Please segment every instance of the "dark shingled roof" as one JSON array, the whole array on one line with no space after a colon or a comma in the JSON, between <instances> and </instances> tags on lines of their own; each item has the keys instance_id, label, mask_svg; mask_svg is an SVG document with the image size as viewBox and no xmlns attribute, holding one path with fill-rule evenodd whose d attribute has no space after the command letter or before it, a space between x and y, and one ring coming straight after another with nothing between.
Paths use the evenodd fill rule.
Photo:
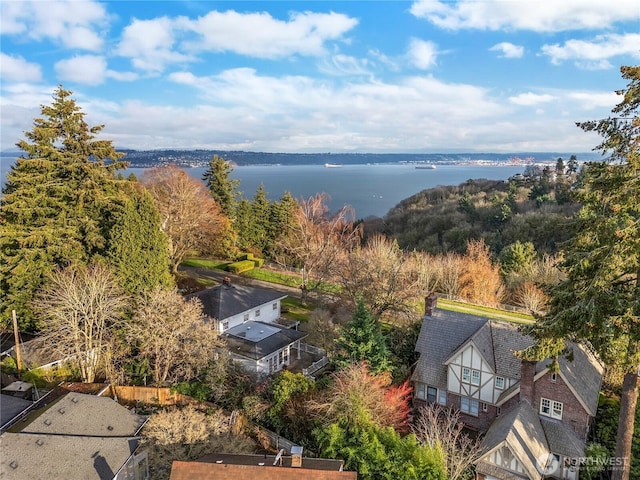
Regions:
<instances>
[{"instance_id":1,"label":"dark shingled roof","mask_svg":"<svg viewBox=\"0 0 640 480\"><path fill-rule=\"evenodd\" d=\"M228 285L223 284L188 295L187 298L197 298L201 301L204 313L212 318L222 321L235 315L252 310L265 304L270 303L287 297L287 295L277 291L263 288L232 284Z\"/></svg>"},{"instance_id":2,"label":"dark shingled roof","mask_svg":"<svg viewBox=\"0 0 640 480\"><path fill-rule=\"evenodd\" d=\"M572 458L584 457L585 455L583 442L576 436L574 432L563 423L557 420L544 418L541 417L540 420L551 452Z\"/></svg>"},{"instance_id":3,"label":"dark shingled roof","mask_svg":"<svg viewBox=\"0 0 640 480\"><path fill-rule=\"evenodd\" d=\"M542 425L537 413L527 401L521 401L520 403L496 419L487 432L483 440L483 444L488 451L492 450L502 444L506 444L519 461L530 478L541 478L542 466L538 464L537 458L546 458L549 452L549 448ZM486 460L481 460L477 466L479 471L489 467L496 468ZM498 478L504 478L503 474Z\"/></svg>"},{"instance_id":4,"label":"dark shingled roof","mask_svg":"<svg viewBox=\"0 0 640 480\"><path fill-rule=\"evenodd\" d=\"M307 336L307 334L300 331L276 324L251 321L238 326L243 328L250 327L259 329L261 325L273 330L276 332L257 341L251 341L239 335L231 334L236 329L231 329L221 334L225 338L227 350L232 353L247 358L258 360L267 356L290 344Z\"/></svg>"}]
</instances>

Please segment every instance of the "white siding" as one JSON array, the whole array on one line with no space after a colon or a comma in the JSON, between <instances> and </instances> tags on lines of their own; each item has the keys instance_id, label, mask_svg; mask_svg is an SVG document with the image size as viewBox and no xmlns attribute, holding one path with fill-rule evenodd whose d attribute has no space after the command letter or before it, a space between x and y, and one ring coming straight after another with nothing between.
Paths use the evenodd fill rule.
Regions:
<instances>
[{"instance_id":1,"label":"white siding","mask_svg":"<svg viewBox=\"0 0 640 480\"><path fill-rule=\"evenodd\" d=\"M259 321L267 323L275 323L281 315L281 305L280 300L275 300L248 311L230 317L226 319L221 319L218 323L220 333L223 331L223 323L228 322L227 329L240 325L246 321ZM260 309L260 315L256 317L256 311ZM248 319L245 320L245 314L248 314ZM273 304L276 304L276 309L273 308Z\"/></svg>"}]
</instances>

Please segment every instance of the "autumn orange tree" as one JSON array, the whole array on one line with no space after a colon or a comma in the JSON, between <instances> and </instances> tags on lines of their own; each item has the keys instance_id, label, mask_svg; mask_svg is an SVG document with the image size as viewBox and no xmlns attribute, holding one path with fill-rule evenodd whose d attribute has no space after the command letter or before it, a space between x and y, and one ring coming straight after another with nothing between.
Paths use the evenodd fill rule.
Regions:
<instances>
[{"instance_id":1,"label":"autumn orange tree","mask_svg":"<svg viewBox=\"0 0 640 480\"><path fill-rule=\"evenodd\" d=\"M488 246L481 240L473 240L468 243L466 255L463 257L462 270L460 277L461 286L461 290L460 294L467 299L476 302L487 305L494 305L500 303L501 297L503 293L503 285L500 273L499 267L493 264Z\"/></svg>"},{"instance_id":2,"label":"autumn orange tree","mask_svg":"<svg viewBox=\"0 0 640 480\"><path fill-rule=\"evenodd\" d=\"M161 216L161 222L162 228L169 238L169 247L173 273L177 272L178 267L189 251L208 252L216 248L216 244L224 243L232 231L229 221L202 182L189 176L186 172L174 165L169 165L151 169L143 175L142 182L154 198Z\"/></svg>"}]
</instances>

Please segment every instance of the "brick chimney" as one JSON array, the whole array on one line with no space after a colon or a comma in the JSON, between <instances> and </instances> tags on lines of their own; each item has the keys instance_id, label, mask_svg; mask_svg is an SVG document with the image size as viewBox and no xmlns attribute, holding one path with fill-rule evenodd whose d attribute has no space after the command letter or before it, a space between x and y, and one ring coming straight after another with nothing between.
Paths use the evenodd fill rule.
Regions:
<instances>
[{"instance_id":1,"label":"brick chimney","mask_svg":"<svg viewBox=\"0 0 640 480\"><path fill-rule=\"evenodd\" d=\"M425 316L432 316L433 312L437 305L437 297L435 293L436 292L432 292L426 297L425 298Z\"/></svg>"},{"instance_id":2,"label":"brick chimney","mask_svg":"<svg viewBox=\"0 0 640 480\"><path fill-rule=\"evenodd\" d=\"M534 378L535 374L536 362L534 361L530 361L522 360L521 363L520 394L519 395L520 400L526 400L533 405L534 391Z\"/></svg>"}]
</instances>

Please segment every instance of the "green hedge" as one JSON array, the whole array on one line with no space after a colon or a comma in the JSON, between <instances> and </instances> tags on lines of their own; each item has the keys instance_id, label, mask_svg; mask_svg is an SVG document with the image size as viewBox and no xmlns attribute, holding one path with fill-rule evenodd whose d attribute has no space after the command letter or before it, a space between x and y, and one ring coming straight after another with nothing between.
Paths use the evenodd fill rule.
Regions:
<instances>
[{"instance_id":1,"label":"green hedge","mask_svg":"<svg viewBox=\"0 0 640 480\"><path fill-rule=\"evenodd\" d=\"M255 264L253 260L244 260L242 261L238 261L227 265L227 270L232 273L238 274L247 271L255 269Z\"/></svg>"},{"instance_id":2,"label":"green hedge","mask_svg":"<svg viewBox=\"0 0 640 480\"><path fill-rule=\"evenodd\" d=\"M253 261L255 265L255 268L260 268L262 267L264 263L264 259L260 258L254 258Z\"/></svg>"},{"instance_id":3,"label":"green hedge","mask_svg":"<svg viewBox=\"0 0 640 480\"><path fill-rule=\"evenodd\" d=\"M242 254L237 257L237 261L252 260L254 259L254 254L252 253L246 253Z\"/></svg>"}]
</instances>

